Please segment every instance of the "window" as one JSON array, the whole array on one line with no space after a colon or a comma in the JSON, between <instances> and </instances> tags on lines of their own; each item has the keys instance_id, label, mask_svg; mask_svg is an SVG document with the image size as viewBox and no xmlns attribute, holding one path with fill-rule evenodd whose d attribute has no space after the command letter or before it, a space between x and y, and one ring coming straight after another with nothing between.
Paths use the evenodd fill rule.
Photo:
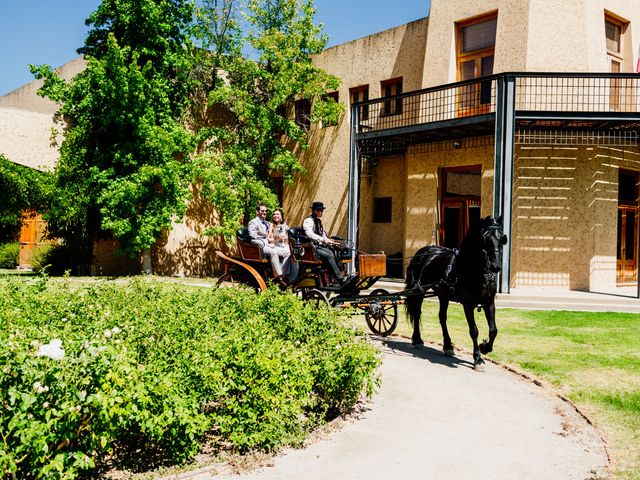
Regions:
<instances>
[{"instance_id":1,"label":"window","mask_svg":"<svg viewBox=\"0 0 640 480\"><path fill-rule=\"evenodd\" d=\"M336 104L339 103L339 93L337 92L331 92L326 94L322 97L324 101L328 102L332 101L336 103ZM327 121L323 122L323 127L336 126L337 124L337 120L335 121Z\"/></svg>"},{"instance_id":2,"label":"window","mask_svg":"<svg viewBox=\"0 0 640 480\"><path fill-rule=\"evenodd\" d=\"M390 97L402 94L402 77L401 77L381 82L381 87L382 97ZM385 101L383 105L381 115L396 115L402 113L402 98Z\"/></svg>"},{"instance_id":3,"label":"window","mask_svg":"<svg viewBox=\"0 0 640 480\"><path fill-rule=\"evenodd\" d=\"M392 197L374 197L373 219L373 223L392 223Z\"/></svg>"},{"instance_id":4,"label":"window","mask_svg":"<svg viewBox=\"0 0 640 480\"><path fill-rule=\"evenodd\" d=\"M311 122L311 102L307 99L302 99L295 102L295 121L299 127L305 130L309 130Z\"/></svg>"},{"instance_id":5,"label":"window","mask_svg":"<svg viewBox=\"0 0 640 480\"><path fill-rule=\"evenodd\" d=\"M623 71L624 59L623 36L626 29L626 24L620 20L610 15L605 14L605 38L607 54L607 59L610 73L619 73ZM620 110L620 98L621 94L620 90L621 82L620 78L611 78L610 83L609 105L611 110L616 111Z\"/></svg>"},{"instance_id":6,"label":"window","mask_svg":"<svg viewBox=\"0 0 640 480\"><path fill-rule=\"evenodd\" d=\"M607 51L610 54L616 56L621 56L622 51L621 46L622 29L622 25L611 17L605 15L605 31Z\"/></svg>"},{"instance_id":7,"label":"window","mask_svg":"<svg viewBox=\"0 0 640 480\"><path fill-rule=\"evenodd\" d=\"M493 75L495 42L497 25L497 12L483 17L457 23L457 70L458 82ZM491 82L482 82L478 84L467 85L458 89L458 115L470 115L484 112L491 102L492 93Z\"/></svg>"},{"instance_id":8,"label":"window","mask_svg":"<svg viewBox=\"0 0 640 480\"><path fill-rule=\"evenodd\" d=\"M369 100L369 88L368 84L363 86L357 87L350 89L350 104L352 105L359 102L364 102ZM365 121L369 119L369 105L364 105L359 107L359 121Z\"/></svg>"}]
</instances>

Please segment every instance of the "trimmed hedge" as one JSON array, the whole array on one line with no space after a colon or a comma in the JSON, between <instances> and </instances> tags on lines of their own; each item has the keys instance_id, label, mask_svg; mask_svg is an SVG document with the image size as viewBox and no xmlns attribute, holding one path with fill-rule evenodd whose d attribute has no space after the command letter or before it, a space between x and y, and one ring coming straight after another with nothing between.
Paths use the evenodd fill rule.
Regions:
<instances>
[{"instance_id":1,"label":"trimmed hedge","mask_svg":"<svg viewBox=\"0 0 640 480\"><path fill-rule=\"evenodd\" d=\"M329 309L315 310L293 296L273 290L257 295L248 290L196 288L138 280L125 284L102 282L75 288L67 281L54 283L45 277L30 280L0 277L0 432L0 475L22 478L74 478L103 466L107 455L118 457L119 452L137 452L135 460L142 468L187 460L197 453L205 435L213 443L241 451L252 449L271 450L285 444L298 444L315 425L353 406L362 393L372 395L380 356L365 336Z\"/></svg>"}]
</instances>

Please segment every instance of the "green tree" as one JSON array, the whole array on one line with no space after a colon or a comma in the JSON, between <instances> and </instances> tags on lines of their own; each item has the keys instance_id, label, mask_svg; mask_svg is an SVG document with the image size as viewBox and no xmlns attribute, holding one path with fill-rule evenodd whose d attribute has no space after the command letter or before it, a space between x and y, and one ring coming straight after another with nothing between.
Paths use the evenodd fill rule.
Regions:
<instances>
[{"instance_id":1,"label":"green tree","mask_svg":"<svg viewBox=\"0 0 640 480\"><path fill-rule=\"evenodd\" d=\"M324 97L325 92L337 89L340 80L313 65L311 55L322 52L328 38L321 34L323 26L314 24L313 18L315 11L312 0L250 0L245 9L235 0L209 0L200 3L197 36L203 49L196 77L200 83L195 96L206 97L209 115L195 115L200 127L200 140L207 146L196 162L195 174L203 186L202 192L222 213L222 223L211 232L230 235L244 219L252 214L255 202L262 201L273 207L278 204L273 189L272 175L280 176L289 184L296 173L304 170L290 147L293 142L303 149L307 147L308 131L293 119L294 102L299 99L309 99L315 107L309 121L336 121L343 110L333 99ZM215 122L208 123L212 116ZM248 51L250 55L239 54Z\"/></svg>"},{"instance_id":2,"label":"green tree","mask_svg":"<svg viewBox=\"0 0 640 480\"><path fill-rule=\"evenodd\" d=\"M134 257L149 249L163 231L184 214L190 195L190 182L198 182L204 195L221 214L222 224L211 232L231 235L258 200L276 206L272 175L280 175L287 183L303 168L289 147L293 142L306 149L308 132L292 118L294 102L301 97L315 102L311 120L336 121L342 110L338 104L322 95L338 87L338 79L313 66L310 56L323 50L327 38L321 34L322 27L313 23L313 0L250 0L245 5L236 0L198 0L197 5L187 0L104 0L86 22L91 27L84 46L78 50L88 60L87 68L67 84L47 66L31 67L36 76L45 80L40 93L61 104L58 116L64 120L66 131L56 172L55 195L46 214L51 233L82 254L88 264L94 239L110 235L120 241L122 251Z\"/></svg>"},{"instance_id":3,"label":"green tree","mask_svg":"<svg viewBox=\"0 0 640 480\"><path fill-rule=\"evenodd\" d=\"M48 203L51 183L51 174L39 171L11 162L0 154L0 189L3 197L0 203L0 243L14 240L20 227L22 212L26 210L42 211Z\"/></svg>"},{"instance_id":4,"label":"green tree","mask_svg":"<svg viewBox=\"0 0 640 480\"><path fill-rule=\"evenodd\" d=\"M58 114L65 120L66 132L56 173L56 194L46 215L51 233L81 251L89 262L93 239L110 234L119 241L123 252L135 256L148 249L173 220L183 215L188 201L190 176L189 160L194 148L194 138L185 127L185 112L188 105L189 77L192 53L190 35L193 7L187 0L104 0L86 22L90 29L84 46L78 50L88 62L87 68L66 85L48 66L31 67L37 77L46 79L40 93L62 104Z\"/></svg>"}]
</instances>

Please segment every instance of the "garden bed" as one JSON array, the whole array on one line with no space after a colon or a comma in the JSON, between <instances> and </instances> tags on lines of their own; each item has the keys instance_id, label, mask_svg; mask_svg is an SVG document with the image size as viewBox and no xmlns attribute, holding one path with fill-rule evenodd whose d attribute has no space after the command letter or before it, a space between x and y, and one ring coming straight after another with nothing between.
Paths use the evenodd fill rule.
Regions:
<instances>
[{"instance_id":1,"label":"garden bed","mask_svg":"<svg viewBox=\"0 0 640 480\"><path fill-rule=\"evenodd\" d=\"M314 310L291 295L270 291L257 295L247 290L215 289L136 280L124 284L106 281L83 285L65 281L51 282L45 277L36 278L0 277L0 399L2 406L0 421L0 468L3 477L15 473L18 478L73 478L83 472L96 472L107 467L106 460L140 470L184 462L194 457L203 444L239 452L254 450L269 451L286 444L298 445L313 428L353 406L362 393L372 394L379 357L365 336L331 310Z\"/></svg>"}]
</instances>

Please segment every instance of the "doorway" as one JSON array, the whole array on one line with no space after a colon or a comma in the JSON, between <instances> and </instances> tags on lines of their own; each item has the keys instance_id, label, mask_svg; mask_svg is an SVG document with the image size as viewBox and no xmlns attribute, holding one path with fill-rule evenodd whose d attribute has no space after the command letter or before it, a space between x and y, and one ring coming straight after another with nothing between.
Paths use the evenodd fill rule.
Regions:
<instances>
[{"instance_id":1,"label":"doorway","mask_svg":"<svg viewBox=\"0 0 640 480\"><path fill-rule=\"evenodd\" d=\"M638 260L638 241L639 191L639 172L630 171L620 169L619 176L617 230L617 247L616 280L617 284L628 284L637 282Z\"/></svg>"},{"instance_id":2,"label":"doorway","mask_svg":"<svg viewBox=\"0 0 640 480\"><path fill-rule=\"evenodd\" d=\"M449 248L460 248L463 239L470 225L480 218L481 194L481 165L472 165L461 167L446 168L441 170L441 183L442 187L441 202L441 220L439 228L439 244Z\"/></svg>"}]
</instances>

